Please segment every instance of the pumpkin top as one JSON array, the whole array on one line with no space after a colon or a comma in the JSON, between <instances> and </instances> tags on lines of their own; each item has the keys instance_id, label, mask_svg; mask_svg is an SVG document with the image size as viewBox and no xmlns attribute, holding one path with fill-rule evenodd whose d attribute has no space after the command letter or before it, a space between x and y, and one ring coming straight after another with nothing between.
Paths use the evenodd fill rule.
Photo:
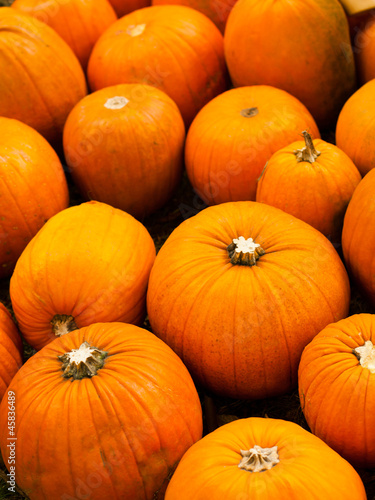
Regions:
<instances>
[{"instance_id":1,"label":"pumpkin top","mask_svg":"<svg viewBox=\"0 0 375 500\"><path fill-rule=\"evenodd\" d=\"M259 243L255 243L252 238L245 239L243 236L239 236L239 238L234 238L231 244L227 248L229 255L232 264L247 265L255 265L259 257L265 253Z\"/></svg>"},{"instance_id":2,"label":"pumpkin top","mask_svg":"<svg viewBox=\"0 0 375 500\"><path fill-rule=\"evenodd\" d=\"M375 374L375 347L371 340L366 340L364 345L358 347L354 349L354 351L358 357L360 363L363 367L368 369L371 373Z\"/></svg>"},{"instance_id":3,"label":"pumpkin top","mask_svg":"<svg viewBox=\"0 0 375 500\"><path fill-rule=\"evenodd\" d=\"M98 370L103 367L105 358L107 357L107 353L95 347L93 347L85 340L78 349L73 349L69 352L58 356L58 360L62 361L63 378L72 378L75 380L96 375Z\"/></svg>"},{"instance_id":4,"label":"pumpkin top","mask_svg":"<svg viewBox=\"0 0 375 500\"><path fill-rule=\"evenodd\" d=\"M306 161L310 163L314 163L316 159L321 153L315 149L311 135L310 135L306 130L302 132L305 142L305 147L300 149L295 150L294 153L298 162Z\"/></svg>"},{"instance_id":5,"label":"pumpkin top","mask_svg":"<svg viewBox=\"0 0 375 500\"><path fill-rule=\"evenodd\" d=\"M262 472L270 469L280 462L279 456L277 452L279 447L275 446L270 448L263 448L257 445L256 445L249 450L240 450L242 458L238 466L240 468L252 472Z\"/></svg>"}]
</instances>

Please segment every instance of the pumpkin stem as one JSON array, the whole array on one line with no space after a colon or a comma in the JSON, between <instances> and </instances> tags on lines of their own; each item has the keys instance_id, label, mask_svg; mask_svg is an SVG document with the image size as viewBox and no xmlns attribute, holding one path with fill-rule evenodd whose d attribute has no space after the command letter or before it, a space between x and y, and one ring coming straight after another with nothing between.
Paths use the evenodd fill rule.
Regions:
<instances>
[{"instance_id":1,"label":"pumpkin stem","mask_svg":"<svg viewBox=\"0 0 375 500\"><path fill-rule=\"evenodd\" d=\"M132 25L127 28L126 33L131 36L133 37L138 36L142 34L146 26L146 24L140 24L136 25Z\"/></svg>"},{"instance_id":2,"label":"pumpkin stem","mask_svg":"<svg viewBox=\"0 0 375 500\"><path fill-rule=\"evenodd\" d=\"M278 452L278 447L276 446L269 448L263 448L257 445L249 450L240 450L242 458L238 465L238 467L244 470L252 472L262 472L270 469L280 462Z\"/></svg>"},{"instance_id":3,"label":"pumpkin stem","mask_svg":"<svg viewBox=\"0 0 375 500\"><path fill-rule=\"evenodd\" d=\"M295 150L294 153L298 162L306 161L307 162L314 163L316 159L321 153L315 149L311 135L307 131L303 131L302 134L304 138L305 142L305 148Z\"/></svg>"},{"instance_id":4,"label":"pumpkin stem","mask_svg":"<svg viewBox=\"0 0 375 500\"><path fill-rule=\"evenodd\" d=\"M74 317L70 315L61 314L56 314L51 321L52 330L56 337L59 337L66 334L70 332L79 329L75 322Z\"/></svg>"},{"instance_id":5,"label":"pumpkin stem","mask_svg":"<svg viewBox=\"0 0 375 500\"><path fill-rule=\"evenodd\" d=\"M367 340L364 345L353 349L353 354L357 357L362 367L369 369L371 373L375 373L375 347L371 340Z\"/></svg>"},{"instance_id":6,"label":"pumpkin stem","mask_svg":"<svg viewBox=\"0 0 375 500\"><path fill-rule=\"evenodd\" d=\"M122 96L117 96L110 98L108 98L104 105L105 108L114 110L115 109L121 109L127 105L129 101L126 97Z\"/></svg>"},{"instance_id":7,"label":"pumpkin stem","mask_svg":"<svg viewBox=\"0 0 375 500\"><path fill-rule=\"evenodd\" d=\"M246 118L256 116L259 112L259 111L257 107L254 107L250 108L246 108L241 110L240 113L242 116Z\"/></svg>"},{"instance_id":8,"label":"pumpkin stem","mask_svg":"<svg viewBox=\"0 0 375 500\"><path fill-rule=\"evenodd\" d=\"M245 239L242 235L238 238L233 240L231 244L227 248L228 253L232 264L252 266L255 265L260 256L266 254L260 244L254 242L252 238Z\"/></svg>"},{"instance_id":9,"label":"pumpkin stem","mask_svg":"<svg viewBox=\"0 0 375 500\"><path fill-rule=\"evenodd\" d=\"M62 362L63 378L69 378L71 377L75 380L92 377L97 374L98 370L103 367L105 358L107 357L108 353L90 345L86 340L80 347L62 355L58 356L58 359Z\"/></svg>"}]
</instances>

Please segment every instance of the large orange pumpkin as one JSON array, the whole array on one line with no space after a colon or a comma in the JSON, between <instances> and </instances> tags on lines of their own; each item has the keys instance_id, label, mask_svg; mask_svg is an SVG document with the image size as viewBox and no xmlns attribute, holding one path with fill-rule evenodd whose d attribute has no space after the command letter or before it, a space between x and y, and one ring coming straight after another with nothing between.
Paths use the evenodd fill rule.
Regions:
<instances>
[{"instance_id":1,"label":"large orange pumpkin","mask_svg":"<svg viewBox=\"0 0 375 500\"><path fill-rule=\"evenodd\" d=\"M119 17L121 17L131 12L151 5L151 0L109 0L110 4L112 5L116 12Z\"/></svg>"},{"instance_id":2,"label":"large orange pumpkin","mask_svg":"<svg viewBox=\"0 0 375 500\"><path fill-rule=\"evenodd\" d=\"M68 188L62 165L57 155L49 143L36 131L20 121L0 116L0 263L0 278L8 277L12 272L18 258L27 244L49 218L67 207L69 202Z\"/></svg>"},{"instance_id":3,"label":"large orange pumpkin","mask_svg":"<svg viewBox=\"0 0 375 500\"><path fill-rule=\"evenodd\" d=\"M348 279L344 266L333 246L322 234L307 224L274 207L254 202L229 202L205 209L176 228L159 251L150 275L147 297L148 315L153 332L168 344L182 359L197 382L217 394L237 398L265 398L288 392L296 386L298 364L303 349L323 327L346 316L348 312L350 291Z\"/></svg>"},{"instance_id":4,"label":"large orange pumpkin","mask_svg":"<svg viewBox=\"0 0 375 500\"><path fill-rule=\"evenodd\" d=\"M310 113L302 103L286 92L273 87L259 85L228 90L205 105L195 118L188 131L185 150L185 161L187 173L191 184L202 199L209 205L230 201L255 200L257 180L270 156L279 149L300 138L301 126L308 129L315 137L320 137L318 128Z\"/></svg>"},{"instance_id":5,"label":"large orange pumpkin","mask_svg":"<svg viewBox=\"0 0 375 500\"><path fill-rule=\"evenodd\" d=\"M99 323L79 330L56 340L28 360L13 380L9 389L15 396L16 417L13 435L9 435L7 400L0 408L0 444L5 463L11 472L12 458L16 456L15 481L32 499L87 498L94 500L112 499L121 500L156 500L163 485L184 453L202 434L202 413L199 398L191 377L179 358L162 342L149 332L136 326L120 323Z\"/></svg>"},{"instance_id":6,"label":"large orange pumpkin","mask_svg":"<svg viewBox=\"0 0 375 500\"><path fill-rule=\"evenodd\" d=\"M106 204L92 201L66 209L49 220L27 246L18 261L10 282L10 293L13 309L21 331L26 341L36 349L40 349L58 336L63 335L69 331L100 321L120 321L137 324L143 323L145 312L146 288L150 270L155 259L155 248L152 238L144 226L130 215Z\"/></svg>"},{"instance_id":7,"label":"large orange pumpkin","mask_svg":"<svg viewBox=\"0 0 375 500\"><path fill-rule=\"evenodd\" d=\"M89 85L93 91L121 83L139 83L152 85L163 91L177 103L187 127L196 114L207 102L227 88L227 72L224 57L223 36L213 22L201 13L191 8L178 5L162 5L139 9L121 18L106 30L96 43L89 61L88 70Z\"/></svg>"},{"instance_id":8,"label":"large orange pumpkin","mask_svg":"<svg viewBox=\"0 0 375 500\"><path fill-rule=\"evenodd\" d=\"M52 143L60 144L63 127L67 116L73 107L87 92L85 76L78 60L71 49L53 29L40 21L9 7L1 7L0 12L0 74L0 116L15 118L33 127Z\"/></svg>"},{"instance_id":9,"label":"large orange pumpkin","mask_svg":"<svg viewBox=\"0 0 375 500\"><path fill-rule=\"evenodd\" d=\"M52 27L67 43L72 49L76 55L85 70L92 48L96 41L105 29L111 24L117 20L117 16L110 3L106 0L64 0L63 2L54 0L15 0L11 7L40 20Z\"/></svg>"},{"instance_id":10,"label":"large orange pumpkin","mask_svg":"<svg viewBox=\"0 0 375 500\"><path fill-rule=\"evenodd\" d=\"M315 118L320 128L328 128L335 124L339 112L344 103L356 88L356 77L353 53L351 48L348 22L344 11L338 0L312 0L307 2L298 0L239 0L234 6L228 18L224 39L226 60L233 84L239 86L262 84L270 85L286 90L304 103Z\"/></svg>"},{"instance_id":11,"label":"large orange pumpkin","mask_svg":"<svg viewBox=\"0 0 375 500\"><path fill-rule=\"evenodd\" d=\"M342 249L346 265L351 275L363 293L373 306L375 306L375 233L374 229L375 225L375 170L373 169L363 178L357 187L349 204L345 215L342 236Z\"/></svg>"},{"instance_id":12,"label":"large orange pumpkin","mask_svg":"<svg viewBox=\"0 0 375 500\"><path fill-rule=\"evenodd\" d=\"M196 443L186 452L173 475L166 492L165 500L287 500L339 500L366 500L365 489L359 475L351 465L322 441L295 423L277 419L253 417L234 421L219 428Z\"/></svg>"},{"instance_id":13,"label":"large orange pumpkin","mask_svg":"<svg viewBox=\"0 0 375 500\"><path fill-rule=\"evenodd\" d=\"M362 314L354 315L328 326L322 330L304 350L300 361L298 380L301 406L308 424L312 432L319 437L356 467L375 468L375 314Z\"/></svg>"},{"instance_id":14,"label":"large orange pumpkin","mask_svg":"<svg viewBox=\"0 0 375 500\"><path fill-rule=\"evenodd\" d=\"M63 139L65 156L73 179L79 187L84 198L101 201L121 209L139 218L148 215L160 207L170 198L180 179L183 167L183 154L185 138L184 122L176 105L165 93L151 86L138 84L122 84L97 91L86 97L77 104L70 114L65 125Z\"/></svg>"},{"instance_id":15,"label":"large orange pumpkin","mask_svg":"<svg viewBox=\"0 0 375 500\"><path fill-rule=\"evenodd\" d=\"M258 182L256 200L279 208L305 221L317 229L330 239L335 244L340 244L344 216L347 206L356 187L362 178L358 170L352 161L344 152L334 145L320 139L312 139L311 135L303 131L304 141L294 142L286 147L279 150L270 158Z\"/></svg>"},{"instance_id":16,"label":"large orange pumpkin","mask_svg":"<svg viewBox=\"0 0 375 500\"><path fill-rule=\"evenodd\" d=\"M0 366L0 401L1 401L12 379L22 365L23 344L17 328L8 310L3 303L0 302L0 357L1 361Z\"/></svg>"}]
</instances>

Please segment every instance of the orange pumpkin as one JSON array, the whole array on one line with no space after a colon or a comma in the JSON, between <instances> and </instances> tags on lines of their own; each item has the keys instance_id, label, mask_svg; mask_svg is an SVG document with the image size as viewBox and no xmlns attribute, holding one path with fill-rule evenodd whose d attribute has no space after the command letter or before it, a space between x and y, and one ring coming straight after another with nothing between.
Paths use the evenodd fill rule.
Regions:
<instances>
[{"instance_id":1,"label":"orange pumpkin","mask_svg":"<svg viewBox=\"0 0 375 500\"><path fill-rule=\"evenodd\" d=\"M34 128L53 144L60 144L63 127L67 116L73 107L87 92L85 76L78 60L70 48L53 29L40 21L9 7L1 7L0 12L0 66L1 70L0 87L0 115L20 120Z\"/></svg>"},{"instance_id":2,"label":"orange pumpkin","mask_svg":"<svg viewBox=\"0 0 375 500\"><path fill-rule=\"evenodd\" d=\"M296 386L298 364L303 349L324 326L347 316L350 291L348 279L344 266L333 246L322 234L307 224L274 207L254 202L227 202L204 210L184 222L173 231L159 252L151 272L147 297L147 308L152 331L169 345L182 359L197 383L220 395L236 398L265 398L288 392Z\"/></svg>"},{"instance_id":3,"label":"orange pumpkin","mask_svg":"<svg viewBox=\"0 0 375 500\"><path fill-rule=\"evenodd\" d=\"M106 0L66 0L58 2L54 0L15 0L12 6L21 12L32 16L42 21L50 26L64 39L74 52L84 69L86 68L90 53L96 41L105 29L111 24L117 20L117 16L110 3Z\"/></svg>"},{"instance_id":4,"label":"orange pumpkin","mask_svg":"<svg viewBox=\"0 0 375 500\"><path fill-rule=\"evenodd\" d=\"M201 12L213 21L220 31L224 34L224 32L228 16L233 6L237 0L152 0L152 5L167 5L171 4L178 5L184 5L195 9Z\"/></svg>"},{"instance_id":5,"label":"orange pumpkin","mask_svg":"<svg viewBox=\"0 0 375 500\"><path fill-rule=\"evenodd\" d=\"M234 421L219 428L196 443L186 452L173 475L166 492L165 500L238 500L242 499L261 500L317 500L330 500L334 499L347 500L366 500L366 493L360 477L353 467L322 441L295 423L277 419L253 417Z\"/></svg>"},{"instance_id":6,"label":"orange pumpkin","mask_svg":"<svg viewBox=\"0 0 375 500\"><path fill-rule=\"evenodd\" d=\"M227 88L227 72L224 58L223 37L211 20L196 10L181 5L162 5L139 9L121 18L106 30L96 43L89 61L88 70L89 85L93 91L121 83L139 83L152 85L163 91L177 103L187 127L196 114L207 102Z\"/></svg>"},{"instance_id":7,"label":"orange pumpkin","mask_svg":"<svg viewBox=\"0 0 375 500\"><path fill-rule=\"evenodd\" d=\"M328 128L335 124L340 110L347 99L356 89L356 77L353 52L351 48L348 22L343 8L337 0L312 0L308 2L297 0L281 1L239 0L234 6L228 19L224 39L226 61L234 87L263 84L271 85L289 92L305 104L314 117L320 128Z\"/></svg>"},{"instance_id":8,"label":"orange pumpkin","mask_svg":"<svg viewBox=\"0 0 375 500\"><path fill-rule=\"evenodd\" d=\"M320 137L315 121L304 105L285 91L268 86L259 85L228 90L208 103L197 115L188 131L185 150L185 161L187 173L191 184L202 199L209 205L230 201L255 200L257 180L270 156L279 149L299 139L301 130L306 128L316 137Z\"/></svg>"},{"instance_id":9,"label":"orange pumpkin","mask_svg":"<svg viewBox=\"0 0 375 500\"><path fill-rule=\"evenodd\" d=\"M3 303L0 302L0 356L1 360L0 369L0 401L1 401L11 381L21 366L22 362L23 344L17 328L8 310Z\"/></svg>"},{"instance_id":10,"label":"orange pumpkin","mask_svg":"<svg viewBox=\"0 0 375 500\"><path fill-rule=\"evenodd\" d=\"M9 388L16 396L16 416L14 434L16 461L15 473L16 483L32 498L73 498L86 497L92 500L113 499L150 500L159 498L158 493L184 453L202 434L202 413L198 394L188 372L178 357L163 343L149 332L136 326L120 323L98 323L59 338L28 360L13 380ZM9 469L12 450L8 427L8 406L5 400L0 409L0 450Z\"/></svg>"},{"instance_id":11,"label":"orange pumpkin","mask_svg":"<svg viewBox=\"0 0 375 500\"><path fill-rule=\"evenodd\" d=\"M342 236L342 248L346 266L354 280L368 300L375 306L375 233L374 229L375 223L375 170L371 170L361 181L357 187L349 204L345 215Z\"/></svg>"},{"instance_id":12,"label":"orange pumpkin","mask_svg":"<svg viewBox=\"0 0 375 500\"><path fill-rule=\"evenodd\" d=\"M92 201L68 208L51 218L26 247L18 261L10 282L10 293L13 309L21 331L26 341L36 349L40 349L56 338L72 330L97 322L119 321L137 324L141 324L144 319L147 281L155 256L155 248L152 238L144 226L130 215L106 204Z\"/></svg>"},{"instance_id":13,"label":"orange pumpkin","mask_svg":"<svg viewBox=\"0 0 375 500\"><path fill-rule=\"evenodd\" d=\"M102 201L140 218L150 214L163 205L171 196L180 180L183 167L183 151L185 139L184 123L176 104L163 92L151 86L138 84L122 84L97 91L86 97L77 104L70 114L65 125L63 137L65 156L73 178L84 198Z\"/></svg>"},{"instance_id":14,"label":"orange pumpkin","mask_svg":"<svg viewBox=\"0 0 375 500\"><path fill-rule=\"evenodd\" d=\"M304 350L299 367L299 392L301 404L306 420L312 432L319 437L356 467L375 468L375 314L356 314L328 326L320 332Z\"/></svg>"},{"instance_id":15,"label":"orange pumpkin","mask_svg":"<svg viewBox=\"0 0 375 500\"><path fill-rule=\"evenodd\" d=\"M334 145L320 139L312 140L311 135L303 131L304 141L295 142L286 147L279 150L270 158L258 182L256 201L263 202L281 209L312 225L336 244L340 244L344 216L347 206L356 187L362 178L358 170L350 158L342 151Z\"/></svg>"},{"instance_id":16,"label":"orange pumpkin","mask_svg":"<svg viewBox=\"0 0 375 500\"><path fill-rule=\"evenodd\" d=\"M131 12L151 5L151 0L109 0L110 4L112 5L116 12L119 18Z\"/></svg>"},{"instance_id":17,"label":"orange pumpkin","mask_svg":"<svg viewBox=\"0 0 375 500\"><path fill-rule=\"evenodd\" d=\"M0 238L0 278L8 277L12 272L18 258L27 244L49 218L67 207L69 202L68 188L62 165L57 155L49 143L36 131L20 121L4 117L0 117Z\"/></svg>"}]
</instances>

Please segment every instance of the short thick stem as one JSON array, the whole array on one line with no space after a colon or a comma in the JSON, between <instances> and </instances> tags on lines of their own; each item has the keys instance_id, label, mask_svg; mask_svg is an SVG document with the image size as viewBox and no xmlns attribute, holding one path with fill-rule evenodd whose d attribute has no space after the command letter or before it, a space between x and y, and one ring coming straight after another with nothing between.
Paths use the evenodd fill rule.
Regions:
<instances>
[{"instance_id":1,"label":"short thick stem","mask_svg":"<svg viewBox=\"0 0 375 500\"><path fill-rule=\"evenodd\" d=\"M247 471L252 472L262 472L270 469L279 463L278 447L276 446L269 448L263 448L257 445L249 450L240 450L242 458L238 466L240 468Z\"/></svg>"},{"instance_id":2,"label":"short thick stem","mask_svg":"<svg viewBox=\"0 0 375 500\"><path fill-rule=\"evenodd\" d=\"M303 131L302 134L304 138L305 142L305 148L295 150L294 153L298 162L305 162L314 163L318 157L321 153L315 149L311 135L307 131Z\"/></svg>"},{"instance_id":3,"label":"short thick stem","mask_svg":"<svg viewBox=\"0 0 375 500\"><path fill-rule=\"evenodd\" d=\"M242 117L248 118L256 116L259 112L258 108L257 107L254 107L250 108L246 108L242 109L240 113Z\"/></svg>"},{"instance_id":4,"label":"short thick stem","mask_svg":"<svg viewBox=\"0 0 375 500\"><path fill-rule=\"evenodd\" d=\"M242 235L239 238L233 239L231 244L227 248L231 263L235 265L244 265L251 266L255 265L260 256L266 254L260 244L254 242L252 238L245 239Z\"/></svg>"},{"instance_id":5,"label":"short thick stem","mask_svg":"<svg viewBox=\"0 0 375 500\"><path fill-rule=\"evenodd\" d=\"M56 337L59 337L66 334L70 332L79 329L75 322L74 317L70 315L60 314L56 314L51 321L52 330Z\"/></svg>"},{"instance_id":6,"label":"short thick stem","mask_svg":"<svg viewBox=\"0 0 375 500\"><path fill-rule=\"evenodd\" d=\"M375 373L375 347L371 340L367 340L365 344L354 349L353 352L363 367L368 369L371 373Z\"/></svg>"},{"instance_id":7,"label":"short thick stem","mask_svg":"<svg viewBox=\"0 0 375 500\"><path fill-rule=\"evenodd\" d=\"M90 345L89 343L85 341L80 346L80 347L57 357L62 362L63 378L72 378L75 380L92 377L97 374L98 370L103 367L105 358L107 357L108 353Z\"/></svg>"}]
</instances>

